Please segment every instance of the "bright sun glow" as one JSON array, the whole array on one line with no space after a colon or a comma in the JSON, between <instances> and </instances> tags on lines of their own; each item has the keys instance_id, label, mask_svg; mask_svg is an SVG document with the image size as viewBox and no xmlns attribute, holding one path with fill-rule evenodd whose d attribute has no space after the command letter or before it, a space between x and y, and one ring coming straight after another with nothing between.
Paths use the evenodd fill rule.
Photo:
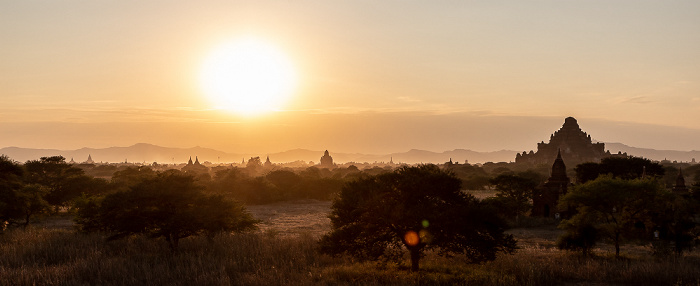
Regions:
<instances>
[{"instance_id":1,"label":"bright sun glow","mask_svg":"<svg viewBox=\"0 0 700 286\"><path fill-rule=\"evenodd\" d=\"M280 52L271 45L258 39L246 38L224 44L215 49L205 60L200 74L200 82L204 91L211 101L215 108L229 110L242 115L254 115L279 109L288 99L292 95L296 82L296 74L290 61Z\"/></svg>"}]
</instances>

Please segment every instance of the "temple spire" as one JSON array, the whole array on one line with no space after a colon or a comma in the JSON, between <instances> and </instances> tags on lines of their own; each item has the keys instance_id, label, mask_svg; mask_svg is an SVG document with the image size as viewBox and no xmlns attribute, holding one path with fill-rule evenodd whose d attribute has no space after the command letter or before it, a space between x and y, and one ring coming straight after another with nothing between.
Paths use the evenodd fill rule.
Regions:
<instances>
[{"instance_id":1,"label":"temple spire","mask_svg":"<svg viewBox=\"0 0 700 286\"><path fill-rule=\"evenodd\" d=\"M686 187L684 178L682 172L682 168L679 168L679 173L676 180L676 184L673 188L673 191L679 193L686 193L688 190L688 188Z\"/></svg>"},{"instance_id":2,"label":"temple spire","mask_svg":"<svg viewBox=\"0 0 700 286\"><path fill-rule=\"evenodd\" d=\"M564 181L568 181L569 180L566 174L566 167L561 155L561 151L560 148L557 152L557 157L554 162L552 166L552 171L550 180Z\"/></svg>"}]
</instances>

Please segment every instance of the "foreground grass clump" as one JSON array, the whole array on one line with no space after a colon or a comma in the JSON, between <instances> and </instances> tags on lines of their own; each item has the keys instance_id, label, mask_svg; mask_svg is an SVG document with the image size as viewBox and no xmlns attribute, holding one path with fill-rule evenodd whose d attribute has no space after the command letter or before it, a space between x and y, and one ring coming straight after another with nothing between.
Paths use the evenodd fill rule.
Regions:
<instances>
[{"instance_id":1,"label":"foreground grass clump","mask_svg":"<svg viewBox=\"0 0 700 286\"><path fill-rule=\"evenodd\" d=\"M500 256L494 261L482 264L468 264L466 257L442 257L429 251L423 259L421 271L411 273L409 263L355 262L345 258L331 258L317 252L317 237L309 235L280 236L263 233L219 235L212 238L194 237L183 239L179 250L174 253L161 241L135 236L127 239L107 242L104 235L78 233L69 229L47 229L30 227L26 229L12 229L0 235L0 285L563 285L700 285L700 253L695 251L681 258L656 258L643 251L616 260L611 249L595 249L592 257L583 257L577 254L555 249L547 231L531 231L515 232L516 237L520 236L523 247L514 254Z\"/></svg>"},{"instance_id":2,"label":"foreground grass clump","mask_svg":"<svg viewBox=\"0 0 700 286\"><path fill-rule=\"evenodd\" d=\"M183 240L179 250L174 253L162 242L140 237L107 242L102 235L76 233L70 230L17 229L0 236L0 285L219 285L267 285L296 284L311 280L310 270L319 266L324 258L316 254L316 240L309 236L290 238L278 238L262 234L248 234L220 235L212 238L196 237Z\"/></svg>"}]
</instances>

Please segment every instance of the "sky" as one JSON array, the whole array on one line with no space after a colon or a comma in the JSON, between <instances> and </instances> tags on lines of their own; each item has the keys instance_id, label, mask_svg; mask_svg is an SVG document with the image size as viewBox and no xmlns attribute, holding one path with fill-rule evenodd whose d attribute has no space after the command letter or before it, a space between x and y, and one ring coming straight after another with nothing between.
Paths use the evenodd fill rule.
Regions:
<instances>
[{"instance_id":1,"label":"sky","mask_svg":"<svg viewBox=\"0 0 700 286\"><path fill-rule=\"evenodd\" d=\"M630 146L674 150L700 150L700 1L657 1L635 0L605 1L519 1L304 1L218 1L0 0L0 147L72 149L127 146L142 142L171 147L201 146L232 152L276 152L298 148L364 153L386 153L420 149L435 151L466 149L481 151L536 149L536 143L547 140L569 115L577 118L582 129L600 142L620 142ZM217 46L244 38L260 39L288 59L296 74L294 89L269 112L250 116L218 108L201 86L202 64Z\"/></svg>"}]
</instances>

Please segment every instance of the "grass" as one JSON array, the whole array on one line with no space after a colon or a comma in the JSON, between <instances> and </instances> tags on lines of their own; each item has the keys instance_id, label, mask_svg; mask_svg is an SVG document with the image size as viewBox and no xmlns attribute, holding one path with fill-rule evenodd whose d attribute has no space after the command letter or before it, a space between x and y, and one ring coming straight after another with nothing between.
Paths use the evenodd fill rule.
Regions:
<instances>
[{"instance_id":1,"label":"grass","mask_svg":"<svg viewBox=\"0 0 700 286\"><path fill-rule=\"evenodd\" d=\"M137 237L107 242L104 235L77 233L59 219L49 219L46 224L22 229L11 229L0 235L0 285L700 285L700 251L695 251L681 258L654 258L648 246L626 245L623 249L624 259L615 259L609 246L603 245L594 251L594 257L582 257L577 254L557 250L552 245L561 231L551 226L543 226L513 229L508 231L518 238L521 248L515 254L500 256L497 260L479 265L468 264L464 257L445 258L429 252L421 262L421 272L408 272L408 257L399 263L358 262L346 257L335 258L320 254L315 250L318 236L329 229L325 216L328 211L328 203L312 201L250 207L255 217L266 222L264 231L244 234L223 234L212 238L196 237L183 239L178 252L172 254L164 241Z\"/></svg>"},{"instance_id":2,"label":"grass","mask_svg":"<svg viewBox=\"0 0 700 286\"><path fill-rule=\"evenodd\" d=\"M196 237L183 240L178 252L172 254L162 240L153 240L142 237L107 242L104 236L96 234L81 234L67 230L30 228L23 230L18 229L5 234L0 241L0 285L211 285L288 285L311 280L310 271L328 259L316 253L316 239L310 236L300 236L292 238L280 238L260 233L248 234L222 235L212 238Z\"/></svg>"}]
</instances>

